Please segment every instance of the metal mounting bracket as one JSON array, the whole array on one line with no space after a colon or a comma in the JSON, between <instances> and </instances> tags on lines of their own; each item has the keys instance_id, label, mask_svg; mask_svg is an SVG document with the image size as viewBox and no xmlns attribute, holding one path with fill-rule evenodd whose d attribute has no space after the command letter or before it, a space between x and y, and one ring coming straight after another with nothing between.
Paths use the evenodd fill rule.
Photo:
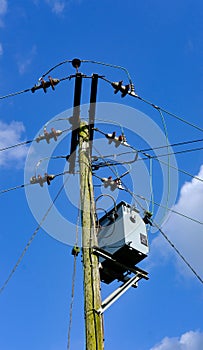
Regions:
<instances>
[{"instance_id":1,"label":"metal mounting bracket","mask_svg":"<svg viewBox=\"0 0 203 350\"><path fill-rule=\"evenodd\" d=\"M133 268L132 267L128 267L119 262L109 253L100 248L94 246L93 249L93 253L104 258L109 260L114 264L123 268L124 267L129 271L135 275L131 277L132 278L125 276L126 281L113 292L102 302L101 307L96 311L100 314L102 314L118 299L131 287L137 287L137 282L143 278L147 280L148 278L149 280L148 274L147 272L137 267Z\"/></svg>"}]
</instances>

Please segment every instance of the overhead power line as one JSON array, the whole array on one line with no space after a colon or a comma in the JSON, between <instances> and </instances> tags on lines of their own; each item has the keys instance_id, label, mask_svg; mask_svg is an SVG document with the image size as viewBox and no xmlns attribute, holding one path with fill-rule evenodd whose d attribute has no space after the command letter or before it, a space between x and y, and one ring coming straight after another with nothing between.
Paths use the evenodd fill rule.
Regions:
<instances>
[{"instance_id":1,"label":"overhead power line","mask_svg":"<svg viewBox=\"0 0 203 350\"><path fill-rule=\"evenodd\" d=\"M53 90L55 90L55 85L56 85L63 81L70 80L75 77L75 74L70 75L59 79L51 78L50 76L48 81L40 80L40 82L39 84L35 84L32 88L28 88L20 91L15 92L2 96L0 96L0 100L2 100L11 97L29 92L35 93L34 92L37 90L41 89L46 93L48 88L51 87L52 87ZM88 78L86 79L92 78L84 75L83 78Z\"/></svg>"},{"instance_id":2,"label":"overhead power line","mask_svg":"<svg viewBox=\"0 0 203 350\"><path fill-rule=\"evenodd\" d=\"M12 145L1 148L0 147L0 152L6 151L13 148L19 147L24 145L29 144L33 142L39 142L39 137L36 138L32 140L29 140L25 141ZM61 130L61 134L62 133L69 131L70 131L71 128L66 128L68 129ZM46 140L46 138L43 139Z\"/></svg>"},{"instance_id":3,"label":"overhead power line","mask_svg":"<svg viewBox=\"0 0 203 350\"><path fill-rule=\"evenodd\" d=\"M146 159L149 158L153 159L154 158L166 157L167 156L180 154L192 152L197 151L203 150L203 147L197 147L199 148L185 149L187 150L176 151L168 153L161 154L157 155L147 155ZM140 151L137 152L142 152L142 153L144 152L140 150ZM144 160L143 157L142 160Z\"/></svg>"},{"instance_id":4,"label":"overhead power line","mask_svg":"<svg viewBox=\"0 0 203 350\"><path fill-rule=\"evenodd\" d=\"M195 140L182 141L174 143L169 144L170 147L180 146L184 145L191 144L199 142L203 142L203 139L193 139ZM150 150L155 150L159 149L166 148L169 146L167 145L162 145L164 146L159 146L151 148L147 148L140 150L143 152L152 151Z\"/></svg>"},{"instance_id":5,"label":"overhead power line","mask_svg":"<svg viewBox=\"0 0 203 350\"><path fill-rule=\"evenodd\" d=\"M73 59L73 60L67 59L57 64L52 67L42 75L39 79L39 81L44 78L54 70L60 66L61 66L67 63L72 63L73 65L74 60L77 60L79 65L82 63L87 63L100 65L116 69L123 70L126 75L128 79L130 84L132 85L132 80L128 71L125 67L118 65L116 65L99 61L91 60L87 60Z\"/></svg>"},{"instance_id":6,"label":"overhead power line","mask_svg":"<svg viewBox=\"0 0 203 350\"><path fill-rule=\"evenodd\" d=\"M174 153L175 152L168 154L169 153L162 155L155 155L155 156L147 154L147 153L141 150L139 150L132 146L128 144L122 143L122 145L133 150L134 151L140 153L141 153L147 158L141 158L136 161L141 160L154 159L159 162L165 165L169 168L171 168L188 176L199 181L203 182L203 179L197 176L195 176L188 172L170 164L159 159L159 157L173 155ZM105 161L104 165L100 164L96 164L98 168L104 166L111 166L121 165L125 163L121 162L114 162L112 163ZM100 130L96 129L95 130L106 136L106 134ZM100 154L100 158L104 161L104 157L98 151L98 154ZM179 153L184 153L183 151L179 151ZM203 148L199 148L195 150L199 150ZM126 154L127 154L127 152L123 153ZM190 152L193 150L189 150Z\"/></svg>"},{"instance_id":7,"label":"overhead power line","mask_svg":"<svg viewBox=\"0 0 203 350\"><path fill-rule=\"evenodd\" d=\"M176 252L183 261L188 267L201 283L203 283L203 279L200 276L187 260L183 255L172 242L161 228L153 221L152 222L153 226L157 228L162 235L167 241L170 245Z\"/></svg>"},{"instance_id":8,"label":"overhead power line","mask_svg":"<svg viewBox=\"0 0 203 350\"><path fill-rule=\"evenodd\" d=\"M31 186L31 185L40 183L40 181L32 182L25 184L18 185L14 187L8 188L0 191L0 195L4 193L6 193L12 191L29 186ZM49 181L51 181L57 177L62 176L70 173L68 172L70 171L63 171L65 172L54 174L56 175L51 175L47 174L46 177L48 177L48 182ZM65 158L65 156L56 156L58 157L54 157L57 158ZM47 180L43 179L43 183L45 183Z\"/></svg>"},{"instance_id":9,"label":"overhead power line","mask_svg":"<svg viewBox=\"0 0 203 350\"><path fill-rule=\"evenodd\" d=\"M203 225L203 222L201 221L188 216L188 215L182 213L172 208L170 208L166 206L156 202L156 201L153 200L153 202L155 205L161 208L165 209L170 212L178 215L189 220L201 225ZM143 196L138 195L129 190L128 189L129 194L134 198L135 197L141 198L149 203L152 202L152 200L150 200L146 198Z\"/></svg>"},{"instance_id":10,"label":"overhead power line","mask_svg":"<svg viewBox=\"0 0 203 350\"><path fill-rule=\"evenodd\" d=\"M32 90L29 88L27 89L25 89L17 92L6 94L8 95L0 96L0 100L1 100L11 97L22 94L26 93Z\"/></svg>"},{"instance_id":11,"label":"overhead power line","mask_svg":"<svg viewBox=\"0 0 203 350\"><path fill-rule=\"evenodd\" d=\"M51 204L45 213L42 219L38 225L36 229L30 238L22 252L16 263L5 281L0 289L0 294L2 293L8 284L11 279L13 275L17 269L27 251L34 239L37 234L42 226L55 203L58 198L60 195L68 179L68 177L67 177L54 198Z\"/></svg>"},{"instance_id":12,"label":"overhead power line","mask_svg":"<svg viewBox=\"0 0 203 350\"><path fill-rule=\"evenodd\" d=\"M108 83L114 88L114 92L117 93L119 90L121 93L121 97L126 97L124 96L129 95L140 100L141 101L149 105L155 109L163 112L184 123L202 132L203 132L203 128L192 123L182 117L179 116L169 111L164 108L159 106L152 102L145 99L134 92L134 89L132 90L129 85L122 85L122 81L117 82L113 82L108 79L104 77L101 77L101 79L102 79Z\"/></svg>"},{"instance_id":13,"label":"overhead power line","mask_svg":"<svg viewBox=\"0 0 203 350\"><path fill-rule=\"evenodd\" d=\"M18 185L10 188L5 189L0 191L0 195L4 193L5 193L15 190L26 187L27 186L32 185L29 183L25 184Z\"/></svg>"}]
</instances>

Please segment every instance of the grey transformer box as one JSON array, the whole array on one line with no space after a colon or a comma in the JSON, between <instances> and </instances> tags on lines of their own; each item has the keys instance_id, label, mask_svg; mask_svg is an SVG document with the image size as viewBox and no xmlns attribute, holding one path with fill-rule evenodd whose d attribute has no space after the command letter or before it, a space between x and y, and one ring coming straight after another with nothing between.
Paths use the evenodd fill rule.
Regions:
<instances>
[{"instance_id":1,"label":"grey transformer box","mask_svg":"<svg viewBox=\"0 0 203 350\"><path fill-rule=\"evenodd\" d=\"M146 258L149 252L148 237L145 223L141 217L138 210L122 200L118 205L98 220L98 248L110 255L113 260L103 257L99 257L101 280L108 284L117 279L122 281L126 281L126 276L129 272L128 268L131 270L137 264L145 258Z\"/></svg>"}]
</instances>

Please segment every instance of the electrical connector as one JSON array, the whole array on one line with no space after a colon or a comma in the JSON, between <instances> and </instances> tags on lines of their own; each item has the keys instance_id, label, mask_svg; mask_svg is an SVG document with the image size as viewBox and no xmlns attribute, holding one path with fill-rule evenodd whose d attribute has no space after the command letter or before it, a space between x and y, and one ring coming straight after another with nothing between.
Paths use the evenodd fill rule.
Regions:
<instances>
[{"instance_id":1,"label":"electrical connector","mask_svg":"<svg viewBox=\"0 0 203 350\"><path fill-rule=\"evenodd\" d=\"M78 255L80 252L80 247L79 247L75 245L72 249L71 254L74 256L78 256Z\"/></svg>"},{"instance_id":2,"label":"electrical connector","mask_svg":"<svg viewBox=\"0 0 203 350\"><path fill-rule=\"evenodd\" d=\"M38 176L32 176L30 180L30 184L39 184L42 188L45 182L46 183L49 185L50 185L50 183L55 177L55 175L50 175L46 173L45 173L43 177L39 174Z\"/></svg>"},{"instance_id":3,"label":"electrical connector","mask_svg":"<svg viewBox=\"0 0 203 350\"><path fill-rule=\"evenodd\" d=\"M32 93L33 93L37 90L39 89L43 89L46 94L48 88L51 87L52 87L52 90L55 90L55 85L57 85L60 81L60 80L55 78L51 78L51 76L49 76L48 79L49 79L48 81L44 81L43 77L40 81L40 84L36 85L35 86L31 88Z\"/></svg>"},{"instance_id":4,"label":"electrical connector","mask_svg":"<svg viewBox=\"0 0 203 350\"><path fill-rule=\"evenodd\" d=\"M143 220L145 224L150 224L148 225L152 226L151 218L153 214L151 212L147 211L145 211L144 214Z\"/></svg>"},{"instance_id":5,"label":"electrical connector","mask_svg":"<svg viewBox=\"0 0 203 350\"><path fill-rule=\"evenodd\" d=\"M105 134L105 136L108 140L110 145L113 141L115 144L116 149L118 147L122 144L122 145L129 146L129 144L128 144L125 136L122 132L122 134L118 136L116 136L116 132L115 131L111 133L113 134Z\"/></svg>"},{"instance_id":6,"label":"electrical connector","mask_svg":"<svg viewBox=\"0 0 203 350\"><path fill-rule=\"evenodd\" d=\"M117 82L112 82L111 84L114 89L114 92L115 94L118 93L119 90L121 92L121 96L122 98L126 96L130 90L131 89L131 85L130 84L124 85L122 85L122 82L124 81L121 81Z\"/></svg>"},{"instance_id":7,"label":"electrical connector","mask_svg":"<svg viewBox=\"0 0 203 350\"><path fill-rule=\"evenodd\" d=\"M104 184L104 186L105 188L110 187L111 191L113 191L117 188L119 189L123 189L121 181L119 178L115 179L111 179L113 178L110 176L107 178L101 178L101 180Z\"/></svg>"},{"instance_id":8,"label":"electrical connector","mask_svg":"<svg viewBox=\"0 0 203 350\"><path fill-rule=\"evenodd\" d=\"M62 131L60 130L56 130L53 128L52 127L50 132L48 132L45 127L44 130L44 135L40 135L36 138L36 142L38 143L42 140L47 140L45 141L49 144L50 143L50 139L52 139L53 138L56 142L58 138L58 136L62 135Z\"/></svg>"}]
</instances>

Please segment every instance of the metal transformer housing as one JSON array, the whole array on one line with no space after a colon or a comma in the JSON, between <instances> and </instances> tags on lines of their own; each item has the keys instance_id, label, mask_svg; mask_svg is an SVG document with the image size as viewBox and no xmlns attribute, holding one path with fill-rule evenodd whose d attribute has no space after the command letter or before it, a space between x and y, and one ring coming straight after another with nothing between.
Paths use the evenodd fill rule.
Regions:
<instances>
[{"instance_id":1,"label":"metal transformer housing","mask_svg":"<svg viewBox=\"0 0 203 350\"><path fill-rule=\"evenodd\" d=\"M114 259L121 265L117 266L107 259L103 258L99 258L100 263L100 267L101 280L106 283L110 283L115 279L125 281L125 274L128 273L128 267L133 267L146 257L147 257L149 250L148 240L146 226L137 209L122 201L117 206L116 210L114 208L103 216L99 221L98 246L106 252L111 254L113 259ZM121 267L122 263L123 267Z\"/></svg>"}]
</instances>

